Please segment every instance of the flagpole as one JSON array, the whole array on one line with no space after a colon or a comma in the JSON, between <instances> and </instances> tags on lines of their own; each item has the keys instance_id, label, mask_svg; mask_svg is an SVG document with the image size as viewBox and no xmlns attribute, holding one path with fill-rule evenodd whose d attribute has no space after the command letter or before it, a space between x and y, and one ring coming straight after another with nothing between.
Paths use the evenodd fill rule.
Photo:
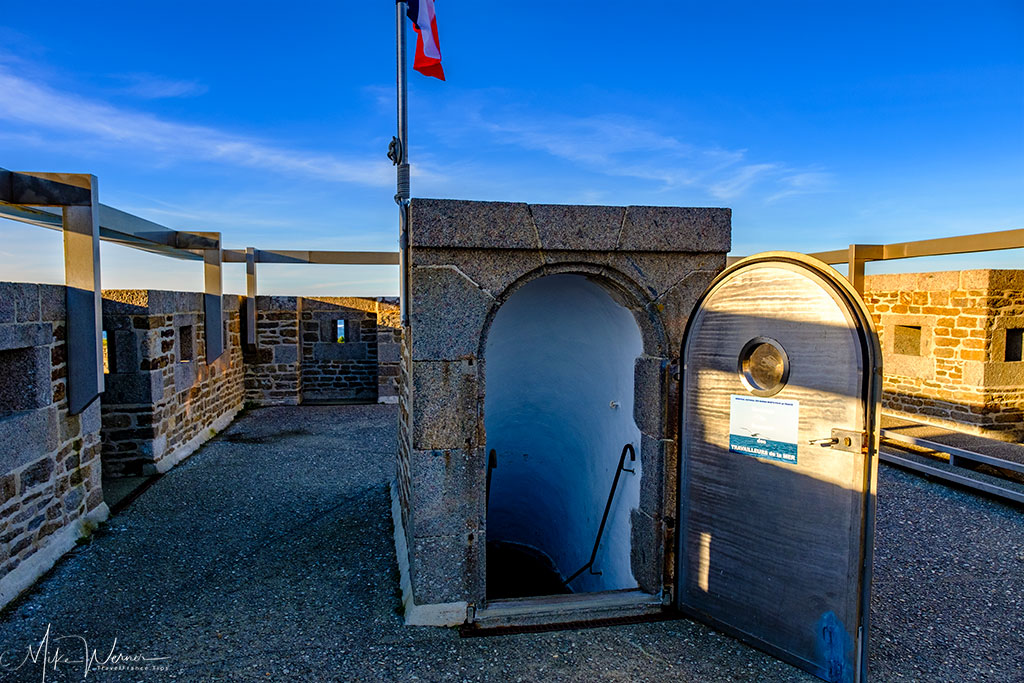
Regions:
<instances>
[{"instance_id":1,"label":"flagpole","mask_svg":"<svg viewBox=\"0 0 1024 683\"><path fill-rule=\"evenodd\" d=\"M397 167L397 189L395 200L399 207L400 283L400 305L401 323L404 328L408 326L409 318L408 293L409 241L408 233L410 194L410 173L408 159L408 100L406 34L406 22L407 0L396 0L396 58L397 118L397 135L392 141L388 156Z\"/></svg>"}]
</instances>

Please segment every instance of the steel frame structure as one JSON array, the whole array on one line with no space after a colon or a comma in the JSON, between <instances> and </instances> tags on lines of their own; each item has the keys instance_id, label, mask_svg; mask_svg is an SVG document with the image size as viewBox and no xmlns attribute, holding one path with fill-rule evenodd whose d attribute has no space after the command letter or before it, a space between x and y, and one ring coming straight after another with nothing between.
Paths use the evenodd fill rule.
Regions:
<instances>
[{"instance_id":1,"label":"steel frame structure","mask_svg":"<svg viewBox=\"0 0 1024 683\"><path fill-rule=\"evenodd\" d=\"M102 298L99 244L102 240L178 259L202 261L204 270L204 313L206 320L222 321L223 301L223 263L242 263L246 264L246 344L255 347L257 279L257 264L399 265L399 252L261 250L251 247L243 249L224 249L220 232L182 231L172 229L100 203L97 178L89 174L18 172L0 168L0 217L61 231L64 238L64 256L67 314L67 350L69 411L74 414L81 413L104 389L102 339ZM223 324L206 325L206 363L213 364L224 352Z\"/></svg>"}]
</instances>

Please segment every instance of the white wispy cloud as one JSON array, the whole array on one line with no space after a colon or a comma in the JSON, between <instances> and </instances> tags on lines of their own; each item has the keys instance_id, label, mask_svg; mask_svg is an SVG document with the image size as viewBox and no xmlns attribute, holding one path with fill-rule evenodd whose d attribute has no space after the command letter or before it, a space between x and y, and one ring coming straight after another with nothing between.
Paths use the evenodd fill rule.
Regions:
<instances>
[{"instance_id":1,"label":"white wispy cloud","mask_svg":"<svg viewBox=\"0 0 1024 683\"><path fill-rule=\"evenodd\" d=\"M156 75L145 73L131 73L127 74L117 74L112 77L124 84L122 90L129 94L146 99L193 97L205 94L208 90L207 86L195 80L181 80L167 79Z\"/></svg>"},{"instance_id":2,"label":"white wispy cloud","mask_svg":"<svg viewBox=\"0 0 1024 683\"><path fill-rule=\"evenodd\" d=\"M460 112L466 124L457 135L473 131L486 134L491 142L543 153L569 162L585 170L609 176L631 178L654 183L660 191L691 187L719 200L731 200L755 193L767 201L826 190L831 176L825 170L797 168L782 161L752 159L748 150L696 144L653 122L626 115L598 114L576 116L529 111L523 112L491 105L487 100L502 99L477 97Z\"/></svg>"},{"instance_id":3,"label":"white wispy cloud","mask_svg":"<svg viewBox=\"0 0 1024 683\"><path fill-rule=\"evenodd\" d=\"M179 161L209 161L236 166L269 170L284 174L327 181L385 188L394 182L394 170L390 163L383 159L343 158L330 154L291 149L260 139L244 136L215 128L167 120L148 113L122 109L105 102L61 91L16 75L0 64L0 120L20 125L30 131L47 130L75 136L76 140L144 154L158 154L162 162Z\"/></svg>"}]
</instances>

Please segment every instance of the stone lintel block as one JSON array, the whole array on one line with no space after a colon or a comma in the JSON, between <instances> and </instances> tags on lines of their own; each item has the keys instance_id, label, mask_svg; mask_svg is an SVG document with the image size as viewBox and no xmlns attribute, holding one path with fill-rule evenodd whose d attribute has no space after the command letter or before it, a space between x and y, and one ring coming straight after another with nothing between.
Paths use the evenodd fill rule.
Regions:
<instances>
[{"instance_id":1,"label":"stone lintel block","mask_svg":"<svg viewBox=\"0 0 1024 683\"><path fill-rule=\"evenodd\" d=\"M411 262L414 267L423 266L446 267L457 268L478 287L496 298L501 296L511 285L524 275L545 265L544 254L538 250L517 250L485 249L471 250L428 248L418 248L411 251Z\"/></svg>"},{"instance_id":2,"label":"stone lintel block","mask_svg":"<svg viewBox=\"0 0 1024 683\"><path fill-rule=\"evenodd\" d=\"M14 412L0 415L0 475L9 473L31 462L56 449L58 431L56 409L50 408Z\"/></svg>"},{"instance_id":3,"label":"stone lintel block","mask_svg":"<svg viewBox=\"0 0 1024 683\"><path fill-rule=\"evenodd\" d=\"M420 450L473 448L478 445L478 364L471 360L459 361L414 361L412 372L413 394L413 447Z\"/></svg>"},{"instance_id":4,"label":"stone lintel block","mask_svg":"<svg viewBox=\"0 0 1024 683\"><path fill-rule=\"evenodd\" d=\"M728 252L731 246L731 210L724 208L659 207L641 206L617 207L573 205L529 205L521 203L428 199L412 199L410 239L413 247L508 249L544 249L698 252Z\"/></svg>"},{"instance_id":5,"label":"stone lintel block","mask_svg":"<svg viewBox=\"0 0 1024 683\"><path fill-rule=\"evenodd\" d=\"M455 360L477 356L484 324L494 301L493 297L453 267L413 267L410 282L411 300L410 313L413 360Z\"/></svg>"},{"instance_id":6,"label":"stone lintel block","mask_svg":"<svg viewBox=\"0 0 1024 683\"><path fill-rule=\"evenodd\" d=\"M660 517L653 517L635 508L631 513L631 569L640 589L649 593L657 593L662 589L664 536L663 523Z\"/></svg>"},{"instance_id":7,"label":"stone lintel block","mask_svg":"<svg viewBox=\"0 0 1024 683\"><path fill-rule=\"evenodd\" d=\"M413 536L410 551L410 564L414 598L416 604L435 604L460 601L477 602L482 598L483 584L484 555L481 545L481 535L475 531L470 533L448 536L420 537Z\"/></svg>"},{"instance_id":8,"label":"stone lintel block","mask_svg":"<svg viewBox=\"0 0 1024 683\"><path fill-rule=\"evenodd\" d=\"M410 242L413 247L498 248L513 249L539 249L540 245L528 204L523 203L495 202L413 198L411 205Z\"/></svg>"},{"instance_id":9,"label":"stone lintel block","mask_svg":"<svg viewBox=\"0 0 1024 683\"><path fill-rule=\"evenodd\" d=\"M411 531L413 535L422 537L433 536L459 535L477 531L484 526L486 487L486 460L483 448L467 449L412 450L409 461L412 508Z\"/></svg>"},{"instance_id":10,"label":"stone lintel block","mask_svg":"<svg viewBox=\"0 0 1024 683\"><path fill-rule=\"evenodd\" d=\"M626 210L622 229L616 249L620 251L664 251L687 252L711 252L728 253L731 247L731 209L725 208L660 207L642 206L628 206Z\"/></svg>"},{"instance_id":11,"label":"stone lintel block","mask_svg":"<svg viewBox=\"0 0 1024 683\"><path fill-rule=\"evenodd\" d=\"M44 346L48 347L52 342L52 325L48 323L33 322L20 324L0 324L0 351ZM5 370L0 367L0 371Z\"/></svg>"},{"instance_id":12,"label":"stone lintel block","mask_svg":"<svg viewBox=\"0 0 1024 683\"><path fill-rule=\"evenodd\" d=\"M667 368L669 363L668 358L641 356L635 360L634 381L636 399L634 405L634 420L643 434L656 438L663 438L665 430L666 407L666 394L665 389Z\"/></svg>"},{"instance_id":13,"label":"stone lintel block","mask_svg":"<svg viewBox=\"0 0 1024 683\"><path fill-rule=\"evenodd\" d=\"M565 250L606 251L615 250L626 211L625 207L585 205L532 205L530 207L543 250Z\"/></svg>"}]
</instances>

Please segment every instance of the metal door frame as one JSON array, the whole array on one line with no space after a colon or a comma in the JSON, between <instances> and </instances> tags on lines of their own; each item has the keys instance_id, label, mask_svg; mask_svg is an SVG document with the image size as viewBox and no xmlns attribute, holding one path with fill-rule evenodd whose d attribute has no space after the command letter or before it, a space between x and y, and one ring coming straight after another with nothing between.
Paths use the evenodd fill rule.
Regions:
<instances>
[{"instance_id":1,"label":"metal door frame","mask_svg":"<svg viewBox=\"0 0 1024 683\"><path fill-rule=\"evenodd\" d=\"M686 393L687 346L699 309L715 290L736 272L754 264L769 263L786 263L799 266L817 275L833 287L862 331L858 336L864 363L861 401L864 411L865 446L864 475L867 484L864 494L864 513L861 526L860 615L856 637L855 670L854 682L859 683L867 680L869 625L878 460L880 402L882 372L882 355L874 322L862 299L848 280L822 261L799 253L780 251L769 251L744 258L729 266L716 277L695 303L687 322L680 348L680 359L678 416L679 432L679 455L677 466L676 504L680 517L677 521L675 590L673 602L679 612L713 627L784 661L806 670L808 662L766 641L682 604L686 562L686 527L683 502L689 476L684 467L687 431L685 421Z\"/></svg>"}]
</instances>

